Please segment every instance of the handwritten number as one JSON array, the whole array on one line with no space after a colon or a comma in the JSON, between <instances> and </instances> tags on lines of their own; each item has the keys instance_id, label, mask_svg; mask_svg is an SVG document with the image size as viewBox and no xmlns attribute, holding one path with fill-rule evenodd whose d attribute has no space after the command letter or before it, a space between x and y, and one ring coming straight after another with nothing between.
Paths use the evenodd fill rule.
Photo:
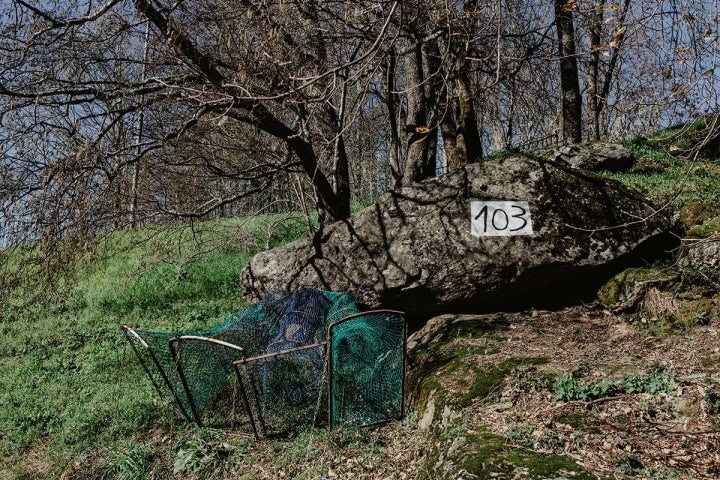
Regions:
<instances>
[{"instance_id":1,"label":"handwritten number","mask_svg":"<svg viewBox=\"0 0 720 480\"><path fill-rule=\"evenodd\" d=\"M520 213L512 215L512 218L516 218L522 221L523 222L521 226L517 228L511 229L511 231L517 231L521 230L525 228L528 222L528 220L524 217L527 212L526 209L523 208L517 205L512 205L512 208L516 208L516 209L520 210Z\"/></svg>"},{"instance_id":2,"label":"handwritten number","mask_svg":"<svg viewBox=\"0 0 720 480\"><path fill-rule=\"evenodd\" d=\"M472 226L478 235L484 235L489 233L492 235L512 235L516 232L522 232L519 234L524 234L530 224L530 212L526 205L522 201L519 205L509 202L488 202L488 204L484 204L473 216L471 220L476 223Z\"/></svg>"},{"instance_id":3,"label":"handwritten number","mask_svg":"<svg viewBox=\"0 0 720 480\"><path fill-rule=\"evenodd\" d=\"M483 225L483 232L487 232L487 224L488 208L486 204L480 211L477 215L476 214L475 220L479 220L482 215L485 215L485 219Z\"/></svg>"},{"instance_id":4,"label":"handwritten number","mask_svg":"<svg viewBox=\"0 0 720 480\"><path fill-rule=\"evenodd\" d=\"M492 225L495 230L500 231L507 229L509 225L509 219L508 215L504 210L500 209L496 209L493 214L492 217ZM498 213L502 213L502 214L505 218L505 224L502 228L497 225L496 224L496 217Z\"/></svg>"}]
</instances>

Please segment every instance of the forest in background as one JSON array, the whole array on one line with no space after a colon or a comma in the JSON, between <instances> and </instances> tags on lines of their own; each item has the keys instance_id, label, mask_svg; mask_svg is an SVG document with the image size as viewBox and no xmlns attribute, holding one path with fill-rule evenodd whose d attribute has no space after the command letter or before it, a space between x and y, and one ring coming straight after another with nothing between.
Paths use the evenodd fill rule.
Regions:
<instances>
[{"instance_id":1,"label":"forest in background","mask_svg":"<svg viewBox=\"0 0 720 480\"><path fill-rule=\"evenodd\" d=\"M170 222L294 210L304 212L311 230L318 227L309 214L317 210L319 223L348 217L352 201L368 202L389 189L415 182L503 151L590 140L631 138L718 112L718 2L709 0L613 1L604 0L408 1L309 1L119 0L7 0L0 8L0 242L7 247L32 243L40 247L37 263L45 273L64 263L67 255L118 229ZM714 121L708 129L708 140L718 134Z\"/></svg>"}]
</instances>

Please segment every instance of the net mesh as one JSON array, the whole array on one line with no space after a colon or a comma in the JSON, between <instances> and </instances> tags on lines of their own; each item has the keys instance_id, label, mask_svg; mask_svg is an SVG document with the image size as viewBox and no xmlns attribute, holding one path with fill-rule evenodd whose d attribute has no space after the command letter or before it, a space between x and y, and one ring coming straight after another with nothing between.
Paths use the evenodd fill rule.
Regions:
<instances>
[{"instance_id":1,"label":"net mesh","mask_svg":"<svg viewBox=\"0 0 720 480\"><path fill-rule=\"evenodd\" d=\"M330 339L329 343L330 361L329 403L330 407L330 427L362 426L401 417L403 413L403 397L405 322L400 314L393 312L371 312L351 317L330 327Z\"/></svg>"},{"instance_id":2,"label":"net mesh","mask_svg":"<svg viewBox=\"0 0 720 480\"><path fill-rule=\"evenodd\" d=\"M277 434L327 418L335 425L364 425L400 415L402 403L402 363L404 339L404 320L396 314L373 314L357 316L358 308L351 296L342 293L303 289L291 293L269 293L262 301L228 317L221 325L194 333L138 331L125 326L125 333L142 365L161 397L192 422L251 429L255 435ZM319 399L328 398L326 374L332 372L330 407ZM347 396L351 390L363 393L349 403ZM336 397L343 406L333 407ZM328 350L333 366L328 369ZM387 395L398 397L389 401Z\"/></svg>"}]
</instances>

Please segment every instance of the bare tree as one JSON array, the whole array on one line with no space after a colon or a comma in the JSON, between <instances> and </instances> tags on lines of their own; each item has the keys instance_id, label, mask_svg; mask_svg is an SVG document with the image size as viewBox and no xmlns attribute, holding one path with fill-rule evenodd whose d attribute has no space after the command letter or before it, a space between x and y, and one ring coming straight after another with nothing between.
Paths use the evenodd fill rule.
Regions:
<instances>
[{"instance_id":1,"label":"bare tree","mask_svg":"<svg viewBox=\"0 0 720 480\"><path fill-rule=\"evenodd\" d=\"M538 0L403 2L389 0L345 2L185 0L107 0L103 5L89 0L9 0L0 4L0 167L0 218L6 243L81 238L140 223L179 218L198 218L266 208L296 208L294 202L313 198L329 220L348 217L352 198L368 200L382 191L435 176L440 158L452 169L477 160L491 150L516 148L554 138L560 123L566 141L577 141L583 136L582 95L587 96L587 137L625 136L678 122L717 108L718 15L716 2L693 0L612 3L599 0L546 2Z\"/></svg>"},{"instance_id":2,"label":"bare tree","mask_svg":"<svg viewBox=\"0 0 720 480\"><path fill-rule=\"evenodd\" d=\"M573 13L577 7L575 0L555 0L554 4L555 10L555 20L558 39L558 48L561 91L562 89L562 125L563 141L577 143L582 140L582 97L580 89L578 68L576 55Z\"/></svg>"}]
</instances>

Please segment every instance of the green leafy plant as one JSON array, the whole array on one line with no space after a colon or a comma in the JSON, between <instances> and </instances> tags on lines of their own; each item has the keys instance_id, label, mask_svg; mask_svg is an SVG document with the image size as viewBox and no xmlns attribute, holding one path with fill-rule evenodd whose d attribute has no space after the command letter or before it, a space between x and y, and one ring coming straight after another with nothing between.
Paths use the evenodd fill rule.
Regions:
<instances>
[{"instance_id":1,"label":"green leafy plant","mask_svg":"<svg viewBox=\"0 0 720 480\"><path fill-rule=\"evenodd\" d=\"M676 393L679 386L676 381L676 373L668 372L662 369L656 369L644 375L628 374L623 375L621 385L624 392L630 394L636 393L663 394L671 394Z\"/></svg>"},{"instance_id":2,"label":"green leafy plant","mask_svg":"<svg viewBox=\"0 0 720 480\"><path fill-rule=\"evenodd\" d=\"M584 382L569 374L561 374L556 377L553 399L555 401L589 401L621 393L633 394L638 393L646 393L654 395L663 394L675 394L679 388L675 373L666 371L661 368L656 368L643 375L626 373L620 382L616 382L609 379L594 381Z\"/></svg>"},{"instance_id":3,"label":"green leafy plant","mask_svg":"<svg viewBox=\"0 0 720 480\"><path fill-rule=\"evenodd\" d=\"M607 379L591 382L582 382L575 378L569 374L561 374L556 377L554 399L556 401L572 401L574 400L587 401L608 396L614 389L615 383Z\"/></svg>"},{"instance_id":4,"label":"green leafy plant","mask_svg":"<svg viewBox=\"0 0 720 480\"><path fill-rule=\"evenodd\" d=\"M190 472L195 473L215 470L232 454L234 447L227 442L214 439L208 440L199 436L187 442L178 450L173 463L173 473L177 474Z\"/></svg>"}]
</instances>

